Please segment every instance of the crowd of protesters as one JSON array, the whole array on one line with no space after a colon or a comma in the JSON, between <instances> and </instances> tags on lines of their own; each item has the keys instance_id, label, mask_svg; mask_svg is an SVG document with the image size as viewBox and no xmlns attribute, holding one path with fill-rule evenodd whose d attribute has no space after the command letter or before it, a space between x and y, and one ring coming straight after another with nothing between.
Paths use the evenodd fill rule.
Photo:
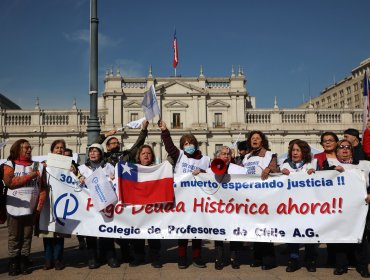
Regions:
<instances>
[{"instance_id":1,"label":"crowd of protesters","mask_svg":"<svg viewBox=\"0 0 370 280\"><path fill-rule=\"evenodd\" d=\"M34 233L44 240L44 269L62 270L66 267L63 257L64 239L70 236L52 232L43 232L38 229L38 220L43 206L48 204L48 194L51 187L47 179L46 168L48 162L32 162L32 147L27 139L19 139L11 147L9 156L4 166L3 182L11 191L17 188L18 192L8 191L6 203L8 232L9 275L13 276L32 273L30 256L32 237ZM342 172L370 158L370 129L365 130L362 142L358 130L350 128L342 132L345 138L341 139L333 132L326 132L321 135L320 142L323 148L323 152L312 155L310 146L304 140L296 139L289 142L287 157L283 163L278 166L277 155L269 149L269 141L262 131L251 131L246 140L237 143L237 153L227 146L222 146L214 156L225 164L225 174L232 174L236 166L245 170L245 174L252 174L260 176L261 180L266 180L270 174L280 172L285 175L295 172L304 172L311 174L320 170L334 170ZM145 121L136 143L128 150L122 150L114 129L98 137L89 148L86 163L79 165L73 161L70 170L79 178L81 185L94 170L101 167L109 180L114 180L114 168L119 160L134 162L140 165L149 166L155 164L155 155L151 146L144 144L148 132L147 128L149 123ZM145 239L119 239L78 236L79 248L88 252L87 264L90 269L96 269L105 262L112 268L118 268L122 262L127 263L133 268L145 264ZM161 120L158 124L165 149L168 154L168 160L173 166L174 174L191 173L195 176L202 172L213 173L210 168L211 158L200 151L198 142L194 134L183 134L178 147L173 141L165 122ZM351 262L362 277L369 278L367 236L365 230L361 244L327 244L327 264L334 268L334 275L340 275L346 273ZM230 242L230 256L226 262L224 241L215 241L215 270L222 270L228 262L233 269L240 269L242 262L240 254L244 242ZM273 243L255 241L252 245L253 251L253 259L249 266L269 270L276 267L275 247ZM288 244L286 250L289 257L285 272L294 272L300 268L300 244ZM305 266L308 272L315 272L317 268L317 244L303 244L305 248ZM202 239L193 239L191 243L192 249L191 264L199 268L206 268L206 262L202 257ZM160 240L148 240L150 263L155 268L162 268ZM186 269L189 265L187 254L188 239L179 239L178 244L178 269ZM65 141L61 139L52 142L50 153L71 156L73 152L66 147ZM121 253L120 260L116 254L115 243L119 245ZM370 195L363 200L370 201ZM105 141L106 147L101 146Z\"/></svg>"}]
</instances>

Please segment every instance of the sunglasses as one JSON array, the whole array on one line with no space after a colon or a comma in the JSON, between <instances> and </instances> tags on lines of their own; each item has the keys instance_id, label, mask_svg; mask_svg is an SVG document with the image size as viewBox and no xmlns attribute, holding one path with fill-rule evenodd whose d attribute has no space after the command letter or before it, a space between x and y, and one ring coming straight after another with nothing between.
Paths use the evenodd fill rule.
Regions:
<instances>
[{"instance_id":1,"label":"sunglasses","mask_svg":"<svg viewBox=\"0 0 370 280\"><path fill-rule=\"evenodd\" d=\"M349 145L341 145L337 147L339 148L337 149L345 149L350 150L353 148Z\"/></svg>"}]
</instances>

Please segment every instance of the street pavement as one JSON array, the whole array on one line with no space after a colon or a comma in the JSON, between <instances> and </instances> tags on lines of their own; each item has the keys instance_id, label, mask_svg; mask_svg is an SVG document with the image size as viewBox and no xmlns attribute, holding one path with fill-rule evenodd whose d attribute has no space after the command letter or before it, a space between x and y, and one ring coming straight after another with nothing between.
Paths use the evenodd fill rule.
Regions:
<instances>
[{"instance_id":1,"label":"street pavement","mask_svg":"<svg viewBox=\"0 0 370 280\"><path fill-rule=\"evenodd\" d=\"M153 268L150 263L137 267L129 267L127 263L123 264L120 268L113 269L106 265L94 270L87 269L87 254L86 250L79 250L77 238L75 237L65 239L64 261L67 267L61 271L55 271L54 269L47 271L43 271L43 246L41 238L34 237L32 245L32 251L31 258L33 262L33 272L28 275L21 275L13 277L8 276L7 241L7 228L4 226L0 226L0 279L42 279L49 280L60 279L64 280L85 279L141 279L167 279L176 280L187 279L191 280L202 279L257 279L316 279L335 279L339 280L350 279L361 279L360 275L353 269L350 269L347 274L340 276L333 275L333 268L329 268L325 267L326 257L326 250L325 245L321 245L318 250L319 254L318 267L317 272L313 273L309 273L304 267L293 273L285 273L285 267L287 260L287 255L283 255L285 245L281 244L275 244L277 256L278 267L267 271L263 271L259 268L251 268L249 265L252 259L252 252L248 244L244 244L242 255L242 264L240 269L236 270L229 265L220 271L214 270L213 241L204 240L203 257L207 262L207 268L202 269L190 266L186 269L181 270L177 268L177 240L171 240L162 241L162 253L163 268L157 269ZM191 257L191 249L189 245L188 252L188 256ZM117 246L117 253L120 258L120 253ZM301 259L303 265L302 256Z\"/></svg>"}]
</instances>

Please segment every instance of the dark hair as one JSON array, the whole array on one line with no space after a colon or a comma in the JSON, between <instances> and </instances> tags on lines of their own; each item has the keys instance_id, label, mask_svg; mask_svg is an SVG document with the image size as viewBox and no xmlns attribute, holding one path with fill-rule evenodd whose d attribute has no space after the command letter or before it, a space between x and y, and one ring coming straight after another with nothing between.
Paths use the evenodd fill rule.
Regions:
<instances>
[{"instance_id":1,"label":"dark hair","mask_svg":"<svg viewBox=\"0 0 370 280\"><path fill-rule=\"evenodd\" d=\"M248 136L247 142L247 146L252 147L251 143L251 139L254 134L258 134L261 137L262 141L262 147L266 149L266 150L270 150L268 140L266 136L263 132L255 130L256 131L251 131Z\"/></svg>"},{"instance_id":2,"label":"dark hair","mask_svg":"<svg viewBox=\"0 0 370 280\"><path fill-rule=\"evenodd\" d=\"M61 143L61 145L62 143L65 149L66 145L66 144L64 140L63 139L59 139L54 141L53 141L51 145L50 151L53 152L54 149L56 145Z\"/></svg>"},{"instance_id":3,"label":"dark hair","mask_svg":"<svg viewBox=\"0 0 370 280\"><path fill-rule=\"evenodd\" d=\"M244 140L244 141L239 142L238 145L238 150L249 150L249 147L247 145L247 141Z\"/></svg>"},{"instance_id":4,"label":"dark hair","mask_svg":"<svg viewBox=\"0 0 370 280\"><path fill-rule=\"evenodd\" d=\"M72 156L73 154L73 153L72 149L68 148L65 148L64 153L65 154L67 152L71 154Z\"/></svg>"},{"instance_id":5,"label":"dark hair","mask_svg":"<svg viewBox=\"0 0 370 280\"><path fill-rule=\"evenodd\" d=\"M292 153L293 147L296 143L301 150L302 154L302 161L305 163L310 163L312 160L311 149L308 143L305 141L298 139L296 140L291 142L288 149L288 158L291 159L292 159Z\"/></svg>"},{"instance_id":6,"label":"dark hair","mask_svg":"<svg viewBox=\"0 0 370 280\"><path fill-rule=\"evenodd\" d=\"M188 141L189 143L194 145L196 150L198 150L199 145L197 140L193 134L184 134L180 139L180 149L183 149L185 142Z\"/></svg>"},{"instance_id":7,"label":"dark hair","mask_svg":"<svg viewBox=\"0 0 370 280\"><path fill-rule=\"evenodd\" d=\"M323 138L326 136L332 136L334 138L335 142L338 142L339 140L338 136L333 132L327 131L329 132L324 132L320 137L320 143L322 146L323 142Z\"/></svg>"},{"instance_id":8,"label":"dark hair","mask_svg":"<svg viewBox=\"0 0 370 280\"><path fill-rule=\"evenodd\" d=\"M146 148L150 149L150 150L152 154L152 163L156 162L155 161L155 155L153 150L151 146L146 144L142 145L138 148L138 150L136 154L136 162L140 164L141 164L140 161L140 154L144 148Z\"/></svg>"},{"instance_id":9,"label":"dark hair","mask_svg":"<svg viewBox=\"0 0 370 280\"><path fill-rule=\"evenodd\" d=\"M8 158L8 160L14 160L18 159L20 155L21 149L22 144L27 143L29 143L29 141L25 139L20 139L13 143L13 144L10 149L10 154Z\"/></svg>"},{"instance_id":10,"label":"dark hair","mask_svg":"<svg viewBox=\"0 0 370 280\"><path fill-rule=\"evenodd\" d=\"M294 142L298 140L301 140L299 139L294 139L290 141L289 140L288 149L290 145Z\"/></svg>"}]
</instances>

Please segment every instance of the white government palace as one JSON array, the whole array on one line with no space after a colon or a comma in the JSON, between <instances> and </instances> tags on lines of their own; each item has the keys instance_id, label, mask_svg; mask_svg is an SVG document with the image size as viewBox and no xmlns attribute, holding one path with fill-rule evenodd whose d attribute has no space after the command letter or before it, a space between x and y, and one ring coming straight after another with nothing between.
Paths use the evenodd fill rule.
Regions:
<instances>
[{"instance_id":1,"label":"white government palace","mask_svg":"<svg viewBox=\"0 0 370 280\"><path fill-rule=\"evenodd\" d=\"M129 122L143 117L141 102L145 93L154 85L162 113L162 119L166 122L176 145L183 133L193 133L200 143L200 151L213 157L214 152L222 145L231 146L237 140L244 140L250 130L260 130L267 134L271 150L279 154L286 153L289 140L299 138L306 141L312 146L322 150L319 144L321 132L333 131L341 137L344 130L351 127L362 131L362 83L364 71L369 70L370 58L356 67L348 77L328 87L317 97L295 109L280 109L275 98L274 108L264 109L255 109L255 98L248 94L246 76L240 67L235 72L233 66L230 76L220 77L206 77L201 67L199 75L194 77L155 77L150 66L147 77L126 77L121 75L118 68L114 74L113 68L107 71L104 82L104 91L98 99L98 112L102 132L120 128ZM46 155L50 150L50 145L54 140L62 138L74 152L85 153L87 144L87 135L86 130L89 113L89 108L78 108L74 102L71 109L59 110L51 110L40 108L38 99L34 109L23 110L0 94L0 104L1 142L7 141L6 147L1 150L1 158L7 158L12 143L20 138L27 138L34 148L33 155ZM152 146L159 161L167 156L160 138L160 132L157 126L158 117L152 121L149 127L149 134L146 142ZM116 134L123 144L124 149L129 148L136 140L140 130L126 128Z\"/></svg>"}]
</instances>

